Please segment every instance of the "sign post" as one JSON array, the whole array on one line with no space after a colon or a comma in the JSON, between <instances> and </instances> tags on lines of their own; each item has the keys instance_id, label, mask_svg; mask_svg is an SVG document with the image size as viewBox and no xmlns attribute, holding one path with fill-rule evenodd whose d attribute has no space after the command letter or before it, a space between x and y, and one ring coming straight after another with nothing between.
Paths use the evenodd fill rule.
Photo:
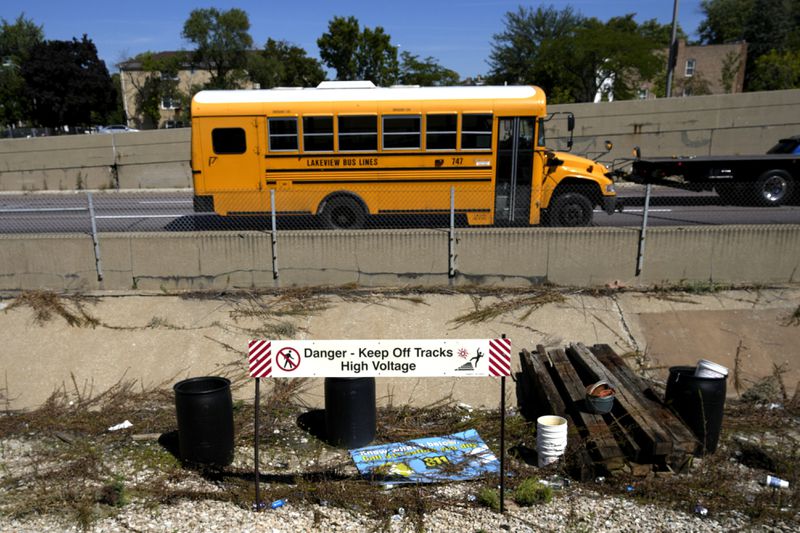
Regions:
<instances>
[{"instance_id":1,"label":"sign post","mask_svg":"<svg viewBox=\"0 0 800 533\"><path fill-rule=\"evenodd\" d=\"M498 339L431 339L409 340L251 340L249 344L249 362L250 376L256 378L256 403L255 468L256 500L259 494L258 431L258 402L260 378L334 377L501 377L501 438L500 499L502 513L505 470L504 456L505 408L505 377L511 374L511 340L504 336Z\"/></svg>"}]
</instances>

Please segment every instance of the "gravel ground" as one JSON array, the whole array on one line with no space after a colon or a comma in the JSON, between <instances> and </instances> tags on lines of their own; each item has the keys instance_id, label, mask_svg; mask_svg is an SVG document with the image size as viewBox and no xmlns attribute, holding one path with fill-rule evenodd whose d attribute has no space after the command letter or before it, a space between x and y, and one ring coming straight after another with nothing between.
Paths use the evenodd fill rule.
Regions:
<instances>
[{"instance_id":1,"label":"gravel ground","mask_svg":"<svg viewBox=\"0 0 800 533\"><path fill-rule=\"evenodd\" d=\"M678 531L695 532L740 531L747 529L747 521L743 516L706 517L668 510L650 505L640 505L624 498L603 496L577 489L556 496L549 504L525 508L511 508L503 515L484 509L468 506L437 510L425 516L422 530L430 532L503 531ZM416 522L409 517L396 514L388 524L365 518L357 513L321 506L294 506L290 500L284 507L259 513L248 511L229 503L207 501L197 502L183 502L155 507L135 503L127 506L116 516L96 522L89 531L96 532L152 532L185 531L224 532L232 531L285 532L310 531L343 532L380 531L409 532L418 531ZM81 531L76 525L63 522L56 517L38 517L31 520L0 520L1 530L34 533ZM759 531L796 531L790 527L771 526L754 528Z\"/></svg>"}]
</instances>

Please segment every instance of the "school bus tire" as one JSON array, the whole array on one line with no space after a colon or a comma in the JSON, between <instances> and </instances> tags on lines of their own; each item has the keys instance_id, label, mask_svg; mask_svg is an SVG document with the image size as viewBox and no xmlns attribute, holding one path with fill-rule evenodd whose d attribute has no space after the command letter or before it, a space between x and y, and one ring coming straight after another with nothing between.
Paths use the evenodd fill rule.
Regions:
<instances>
[{"instance_id":1,"label":"school bus tire","mask_svg":"<svg viewBox=\"0 0 800 533\"><path fill-rule=\"evenodd\" d=\"M549 226L570 227L582 227L587 226L591 223L593 215L593 204L591 200L583 194L574 192L560 194L551 201L547 214L547 221Z\"/></svg>"},{"instance_id":2,"label":"school bus tire","mask_svg":"<svg viewBox=\"0 0 800 533\"><path fill-rule=\"evenodd\" d=\"M326 201L320 215L324 227L330 229L359 229L364 227L366 216L363 205L355 198L351 196L334 196Z\"/></svg>"}]
</instances>

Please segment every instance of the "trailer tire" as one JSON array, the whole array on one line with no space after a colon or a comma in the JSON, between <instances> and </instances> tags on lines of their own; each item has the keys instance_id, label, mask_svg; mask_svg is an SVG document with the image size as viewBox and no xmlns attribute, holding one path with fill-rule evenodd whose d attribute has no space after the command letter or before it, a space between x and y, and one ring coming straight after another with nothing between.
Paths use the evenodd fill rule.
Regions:
<instances>
[{"instance_id":1,"label":"trailer tire","mask_svg":"<svg viewBox=\"0 0 800 533\"><path fill-rule=\"evenodd\" d=\"M351 196L336 196L326 201L324 206L320 215L324 226L329 229L358 229L363 228L366 216L364 208L360 202Z\"/></svg>"},{"instance_id":2,"label":"trailer tire","mask_svg":"<svg viewBox=\"0 0 800 533\"><path fill-rule=\"evenodd\" d=\"M547 222L550 226L573 227L582 227L587 226L591 223L593 215L593 203L588 197L580 193L570 192L558 196L552 200L547 215Z\"/></svg>"},{"instance_id":3,"label":"trailer tire","mask_svg":"<svg viewBox=\"0 0 800 533\"><path fill-rule=\"evenodd\" d=\"M794 183L791 176L787 172L780 170L770 170L762 174L755 183L754 190L756 196L755 201L758 205L767 206L780 206L787 202L792 195L794 188Z\"/></svg>"}]
</instances>

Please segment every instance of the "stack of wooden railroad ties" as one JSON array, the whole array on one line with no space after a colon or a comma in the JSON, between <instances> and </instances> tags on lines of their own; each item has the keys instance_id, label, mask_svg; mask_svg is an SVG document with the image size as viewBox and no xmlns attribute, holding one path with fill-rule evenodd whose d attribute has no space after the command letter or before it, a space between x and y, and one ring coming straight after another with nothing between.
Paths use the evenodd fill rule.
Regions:
<instances>
[{"instance_id":1,"label":"stack of wooden railroad ties","mask_svg":"<svg viewBox=\"0 0 800 533\"><path fill-rule=\"evenodd\" d=\"M652 472L681 472L690 464L690 459L698 448L698 441L689 428L667 408L645 380L639 377L610 346L602 344L590 348L578 343L565 348L546 349L540 345L532 353L526 350L521 351L522 375L518 381L522 413L533 419L543 415L557 415L567 418L569 426L568 443L564 461L572 476L585 480L601 475L630 474L643 477ZM586 386L605 379L616 391L614 404L610 414L592 414L585 406Z\"/></svg>"}]
</instances>

